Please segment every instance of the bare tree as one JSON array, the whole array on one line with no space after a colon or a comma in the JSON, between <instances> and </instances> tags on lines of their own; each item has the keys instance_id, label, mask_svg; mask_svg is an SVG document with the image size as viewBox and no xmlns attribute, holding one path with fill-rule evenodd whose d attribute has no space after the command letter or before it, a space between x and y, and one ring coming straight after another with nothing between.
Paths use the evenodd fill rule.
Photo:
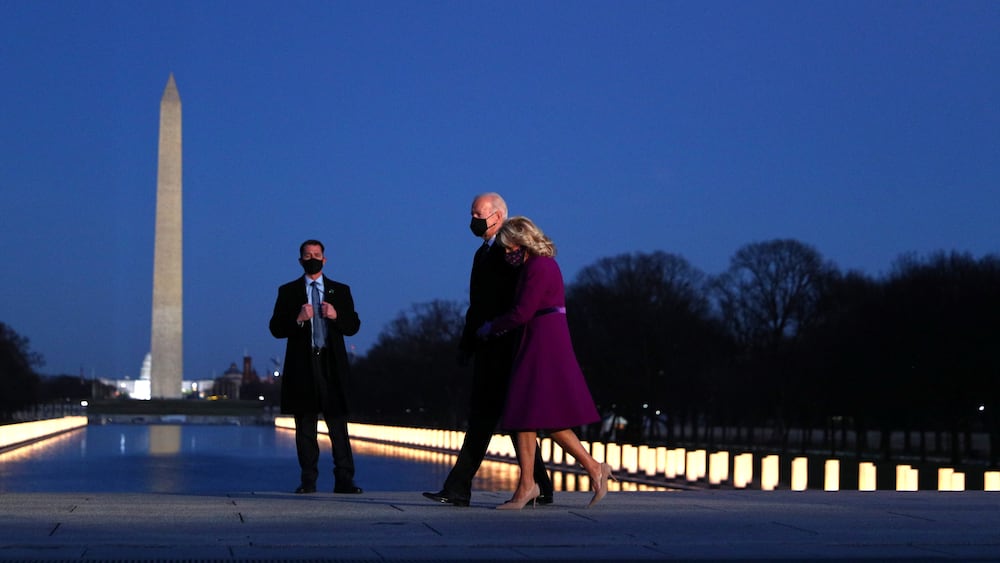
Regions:
<instances>
[{"instance_id":1,"label":"bare tree","mask_svg":"<svg viewBox=\"0 0 1000 563\"><path fill-rule=\"evenodd\" d=\"M810 395L808 383L794 378L792 362L795 344L804 330L821 318L819 304L826 289L839 274L835 266L825 260L813 247L792 239L778 239L765 242L752 243L738 249L731 259L729 269L714 280L713 287L724 324L743 349L743 360L739 369L730 374L735 387L743 396L743 421L752 435L754 425L767 424L775 429L774 438L787 445L787 419L791 410L793 418L800 418L795 411L802 408L803 398Z\"/></svg>"},{"instance_id":2,"label":"bare tree","mask_svg":"<svg viewBox=\"0 0 1000 563\"><path fill-rule=\"evenodd\" d=\"M724 321L735 336L744 344L750 346L776 347L783 341L796 338L804 326L814 321L818 312L817 305L824 289L838 270L833 264L825 261L813 247L792 239L778 239L770 241L749 244L739 249L731 259L728 270L716 278L713 284Z\"/></svg>"},{"instance_id":3,"label":"bare tree","mask_svg":"<svg viewBox=\"0 0 1000 563\"><path fill-rule=\"evenodd\" d=\"M464 320L464 308L457 302L436 300L431 302L414 305L410 311L399 314L379 336L375 344L365 357L361 358L352 371L356 389L355 409L360 416L387 422L419 425L426 424L454 427L458 425L467 403L468 384L467 369L456 364L456 356Z\"/></svg>"},{"instance_id":4,"label":"bare tree","mask_svg":"<svg viewBox=\"0 0 1000 563\"><path fill-rule=\"evenodd\" d=\"M630 423L629 438L638 438L642 434L656 434L659 419L669 412L673 415L697 405L704 392L699 375L711 354L709 306L704 289L705 275L679 256L658 252L626 254L600 260L579 273L568 291L569 310L568 315L578 355L599 406L606 416L623 415Z\"/></svg>"}]
</instances>

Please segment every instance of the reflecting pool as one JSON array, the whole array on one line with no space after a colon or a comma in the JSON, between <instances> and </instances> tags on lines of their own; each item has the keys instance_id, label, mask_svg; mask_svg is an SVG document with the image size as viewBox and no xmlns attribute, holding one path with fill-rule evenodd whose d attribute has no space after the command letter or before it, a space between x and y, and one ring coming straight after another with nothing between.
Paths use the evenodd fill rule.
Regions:
<instances>
[{"instance_id":1,"label":"reflecting pool","mask_svg":"<svg viewBox=\"0 0 1000 563\"><path fill-rule=\"evenodd\" d=\"M0 454L0 492L108 492L214 494L232 492L290 492L297 486L299 470L296 459L293 431L267 426L168 424L113 424L88 426L26 447ZM370 491L427 491L439 489L455 460L454 454L430 452L357 440L352 440L358 485ZM514 490L517 478L517 466L509 463L485 461L474 482L474 490ZM332 491L333 483L329 441L321 435L320 491ZM557 490L589 490L587 478L570 473L554 472L553 480Z\"/></svg>"},{"instance_id":2,"label":"reflecting pool","mask_svg":"<svg viewBox=\"0 0 1000 563\"><path fill-rule=\"evenodd\" d=\"M291 491L299 484L293 432L268 426L204 425L91 425L62 435L0 455L0 492L141 492L190 494L261 491ZM440 454L423 459L384 455L385 452L371 452L372 446L360 441L353 441L358 485L370 490L395 491L433 489L443 481L454 457ZM322 448L320 490L332 489L333 483L329 441L320 435ZM483 483L478 486L508 488L507 484Z\"/></svg>"}]
</instances>

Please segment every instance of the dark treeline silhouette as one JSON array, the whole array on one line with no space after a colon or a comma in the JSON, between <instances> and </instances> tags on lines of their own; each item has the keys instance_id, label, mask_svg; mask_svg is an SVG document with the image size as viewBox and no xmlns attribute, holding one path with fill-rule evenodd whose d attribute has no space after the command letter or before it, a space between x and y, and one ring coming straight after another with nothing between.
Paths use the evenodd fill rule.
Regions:
<instances>
[{"instance_id":1,"label":"dark treeline silhouette","mask_svg":"<svg viewBox=\"0 0 1000 563\"><path fill-rule=\"evenodd\" d=\"M807 243L781 239L749 244L735 251L725 272L710 277L680 256L663 252L635 253L603 258L582 269L567 285L568 319L576 352L605 423L579 430L585 439L708 447L737 446L886 458L895 456L998 463L1000 448L1000 260L995 254L977 259L968 254L940 252L926 257L904 255L879 279L856 272L842 273ZM471 370L457 362L458 342L464 320L465 304L441 300L416 305L401 314L382 331L366 355L356 358L351 385L355 420L388 424L462 429L466 421ZM15 331L0 322L0 422L30 404L85 396L90 384L72 376L41 380L35 371L43 361ZM974 436L989 436L985 445Z\"/></svg>"},{"instance_id":2,"label":"dark treeline silhouette","mask_svg":"<svg viewBox=\"0 0 1000 563\"><path fill-rule=\"evenodd\" d=\"M351 387L353 410L366 420L386 424L454 428L463 425L467 412L470 372L456 361L459 341L464 321L464 308L460 303L438 300L429 303L414 305L410 311L399 314L379 335L373 347L351 368L354 381Z\"/></svg>"},{"instance_id":3,"label":"dark treeline silhouette","mask_svg":"<svg viewBox=\"0 0 1000 563\"><path fill-rule=\"evenodd\" d=\"M63 375L41 378L35 369L44 365L44 359L40 354L31 350L29 340L17 333L4 323L0 322L0 423L15 421L15 414L36 405L69 403L78 404L82 400L111 397L115 390L110 386L78 376Z\"/></svg>"},{"instance_id":4,"label":"dark treeline silhouette","mask_svg":"<svg viewBox=\"0 0 1000 563\"><path fill-rule=\"evenodd\" d=\"M982 460L996 465L1000 441L1000 258L993 254L977 259L968 254L939 252L924 258L904 256L880 279L855 272L843 273L811 246L795 240L783 239L749 244L737 250L725 272L710 277L682 257L663 252L625 254L601 259L582 269L567 287L568 318L576 352L605 423L581 430L583 437L633 443L697 444L706 447L729 445L885 458L901 456L948 458L954 463ZM368 354L357 359L354 375L356 416L363 421L460 429L465 423L470 372L455 361L465 305L437 301L415 306L391 323ZM989 434L988 447L975 448L973 433Z\"/></svg>"},{"instance_id":5,"label":"dark treeline silhouette","mask_svg":"<svg viewBox=\"0 0 1000 563\"><path fill-rule=\"evenodd\" d=\"M31 351L28 339L20 335L4 323L0 322L0 422L9 421L13 413L35 403L39 380L34 368L43 365L43 358L38 354Z\"/></svg>"}]
</instances>

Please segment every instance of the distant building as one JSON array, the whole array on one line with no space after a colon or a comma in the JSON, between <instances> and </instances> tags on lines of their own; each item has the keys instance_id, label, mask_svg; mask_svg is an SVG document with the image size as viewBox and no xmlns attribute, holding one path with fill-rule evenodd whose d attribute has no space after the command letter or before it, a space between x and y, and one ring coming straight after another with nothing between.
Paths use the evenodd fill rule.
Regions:
<instances>
[{"instance_id":1,"label":"distant building","mask_svg":"<svg viewBox=\"0 0 1000 563\"><path fill-rule=\"evenodd\" d=\"M240 399L239 392L243 382L244 376L243 372L237 367L236 363L232 363L230 367L226 370L221 377L215 379L212 394L215 398Z\"/></svg>"},{"instance_id":2,"label":"distant building","mask_svg":"<svg viewBox=\"0 0 1000 563\"><path fill-rule=\"evenodd\" d=\"M182 392L185 397L203 399L207 398L212 394L215 380L209 379L204 380L184 380L182 383Z\"/></svg>"},{"instance_id":3,"label":"distant building","mask_svg":"<svg viewBox=\"0 0 1000 563\"><path fill-rule=\"evenodd\" d=\"M246 354L243 359L243 363L242 384L256 384L262 382L256 371L252 366L252 357Z\"/></svg>"},{"instance_id":4,"label":"distant building","mask_svg":"<svg viewBox=\"0 0 1000 563\"><path fill-rule=\"evenodd\" d=\"M121 379L110 379L100 378L100 382L115 388L120 396L124 396L138 400L151 400L151 354L147 353L141 366L138 379L132 379L128 377ZM215 381L210 379L202 380L182 380L182 396L187 397L204 399L212 394Z\"/></svg>"},{"instance_id":5,"label":"distant building","mask_svg":"<svg viewBox=\"0 0 1000 563\"><path fill-rule=\"evenodd\" d=\"M150 378L151 370L151 354L147 353L141 366L139 378L134 380L128 378L116 380L104 379L100 379L101 383L114 387L120 395L139 400L149 400L151 397L151 382Z\"/></svg>"}]
</instances>

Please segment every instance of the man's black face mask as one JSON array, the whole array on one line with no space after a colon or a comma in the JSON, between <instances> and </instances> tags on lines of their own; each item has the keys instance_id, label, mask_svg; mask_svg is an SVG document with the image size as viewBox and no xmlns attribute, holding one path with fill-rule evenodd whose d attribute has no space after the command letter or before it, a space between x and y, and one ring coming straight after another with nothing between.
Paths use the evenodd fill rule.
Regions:
<instances>
[{"instance_id":1,"label":"man's black face mask","mask_svg":"<svg viewBox=\"0 0 1000 563\"><path fill-rule=\"evenodd\" d=\"M473 234L477 237L483 237L487 231L492 225L489 225L487 219L498 212L495 211L485 218L480 218L472 217L470 224L470 228Z\"/></svg>"},{"instance_id":2,"label":"man's black face mask","mask_svg":"<svg viewBox=\"0 0 1000 563\"><path fill-rule=\"evenodd\" d=\"M300 263L304 270L307 275L314 275L318 273L322 270L323 265L323 261L318 259L313 258L306 260L300 259Z\"/></svg>"}]
</instances>

